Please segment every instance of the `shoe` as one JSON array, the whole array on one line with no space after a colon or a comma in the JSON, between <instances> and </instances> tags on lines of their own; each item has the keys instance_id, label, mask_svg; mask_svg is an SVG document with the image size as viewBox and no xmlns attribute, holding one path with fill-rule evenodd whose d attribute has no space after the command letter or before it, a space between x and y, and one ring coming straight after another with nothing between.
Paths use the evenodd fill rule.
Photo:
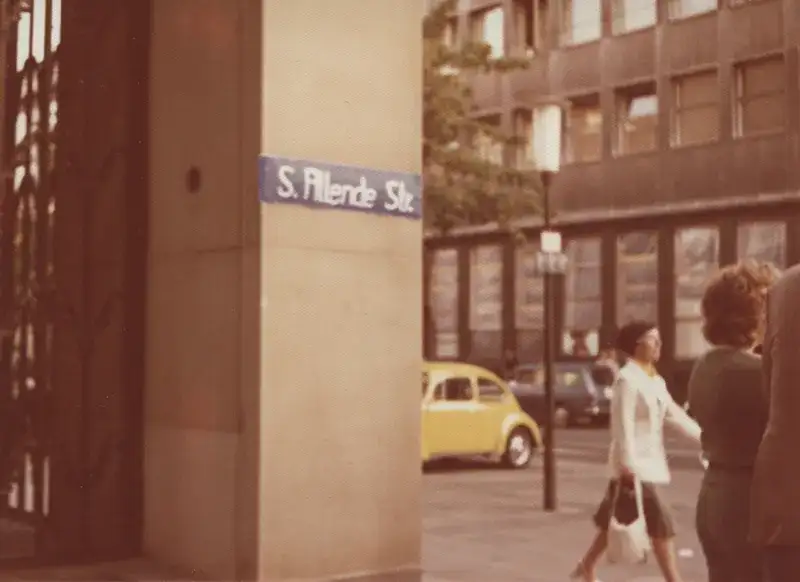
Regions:
<instances>
[{"instance_id":1,"label":"shoe","mask_svg":"<svg viewBox=\"0 0 800 582\"><path fill-rule=\"evenodd\" d=\"M583 561L579 561L576 565L574 570L570 573L570 580L580 581L582 582L586 580L587 571ZM601 582L600 580L596 579L592 582Z\"/></svg>"}]
</instances>

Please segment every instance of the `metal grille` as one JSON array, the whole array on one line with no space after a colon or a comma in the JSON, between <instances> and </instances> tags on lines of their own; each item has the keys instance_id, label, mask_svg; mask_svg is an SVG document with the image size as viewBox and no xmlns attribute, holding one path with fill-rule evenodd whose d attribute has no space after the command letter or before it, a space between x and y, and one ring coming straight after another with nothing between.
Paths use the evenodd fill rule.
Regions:
<instances>
[{"instance_id":1,"label":"metal grille","mask_svg":"<svg viewBox=\"0 0 800 582\"><path fill-rule=\"evenodd\" d=\"M47 438L50 415L48 395L52 388L51 368L54 322L42 299L53 286L54 264L53 236L55 223L56 200L53 168L55 163L55 139L58 123L58 49L61 39L61 0L23 0L8 31L8 47L3 102L5 113L4 123L3 160L6 168L5 189L2 205L2 247L0 251L0 310L3 316L1 402L4 474L0 486L8 485L7 514L15 523L39 524L49 511L49 443Z\"/></svg>"}]
</instances>

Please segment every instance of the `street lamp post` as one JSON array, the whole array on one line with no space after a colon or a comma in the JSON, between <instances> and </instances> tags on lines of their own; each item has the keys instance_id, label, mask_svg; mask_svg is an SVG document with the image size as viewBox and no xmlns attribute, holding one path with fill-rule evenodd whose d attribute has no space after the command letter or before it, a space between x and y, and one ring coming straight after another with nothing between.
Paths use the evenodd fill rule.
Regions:
<instances>
[{"instance_id":1,"label":"street lamp post","mask_svg":"<svg viewBox=\"0 0 800 582\"><path fill-rule=\"evenodd\" d=\"M554 283L555 276L565 272L567 259L563 252L560 233L552 229L551 220L550 187L555 174L560 170L561 140L563 125L563 111L558 103L539 107L534 111L533 136L534 147L533 149L534 161L542 182L542 196L543 226L540 238L540 249L537 259L538 268L543 278L544 351L543 355L544 381L546 408L546 420L544 444L544 510L555 511L557 504L557 493L555 452L555 400L554 365L556 347L555 334Z\"/></svg>"}]
</instances>

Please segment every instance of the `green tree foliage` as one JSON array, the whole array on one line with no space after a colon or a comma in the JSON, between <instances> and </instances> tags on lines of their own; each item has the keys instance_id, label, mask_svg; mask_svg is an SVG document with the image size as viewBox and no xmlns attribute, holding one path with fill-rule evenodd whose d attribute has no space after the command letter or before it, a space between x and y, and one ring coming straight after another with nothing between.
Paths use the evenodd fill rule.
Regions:
<instances>
[{"instance_id":1,"label":"green tree foliage","mask_svg":"<svg viewBox=\"0 0 800 582\"><path fill-rule=\"evenodd\" d=\"M449 46L445 41L446 29L456 16L457 0L442 0L426 15L423 24L424 58L423 176L426 226L444 231L455 226L493 222L504 224L514 217L534 213L538 210L541 184L535 173L491 161L474 146L482 140L497 143L506 153L519 144L519 138L504 132L495 125L473 117L474 108L470 80L475 74L502 74L527 65L524 60L509 58L493 58L490 47L484 43L468 41L458 46Z\"/></svg>"}]
</instances>

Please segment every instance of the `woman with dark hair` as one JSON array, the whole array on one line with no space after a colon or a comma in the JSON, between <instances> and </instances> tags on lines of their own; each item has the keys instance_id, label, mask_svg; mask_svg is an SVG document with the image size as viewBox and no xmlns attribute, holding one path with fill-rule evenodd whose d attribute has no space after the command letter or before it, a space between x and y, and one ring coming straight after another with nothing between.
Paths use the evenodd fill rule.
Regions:
<instances>
[{"instance_id":1,"label":"woman with dark hair","mask_svg":"<svg viewBox=\"0 0 800 582\"><path fill-rule=\"evenodd\" d=\"M633 492L636 480L641 484L644 516L655 556L666 582L680 582L673 542L674 526L669 510L660 498L659 487L670 482L671 477L666 458L662 426L667 421L693 440L700 441L700 428L672 398L663 379L654 368L661 351L661 338L657 327L652 323L638 321L627 324L620 330L616 344L617 353L626 359L615 380L611 414L611 442L609 456L610 482L604 498L594 517L598 532L586 553L572 573L572 578L586 582L595 582L595 568L608 543L608 528L612 515L624 522L636 517L636 500Z\"/></svg>"},{"instance_id":2,"label":"woman with dark hair","mask_svg":"<svg viewBox=\"0 0 800 582\"><path fill-rule=\"evenodd\" d=\"M761 558L756 548L748 542L750 492L755 459L768 419L767 404L762 392L761 359L753 350L760 344L765 322L765 303L767 291L777 277L777 271L769 265L748 261L721 269L707 286L702 302L705 338L713 347L696 362L689 383L689 409L702 428L702 447L707 466L697 504L696 526L707 564L710 582L762 582L763 578Z\"/></svg>"}]
</instances>

